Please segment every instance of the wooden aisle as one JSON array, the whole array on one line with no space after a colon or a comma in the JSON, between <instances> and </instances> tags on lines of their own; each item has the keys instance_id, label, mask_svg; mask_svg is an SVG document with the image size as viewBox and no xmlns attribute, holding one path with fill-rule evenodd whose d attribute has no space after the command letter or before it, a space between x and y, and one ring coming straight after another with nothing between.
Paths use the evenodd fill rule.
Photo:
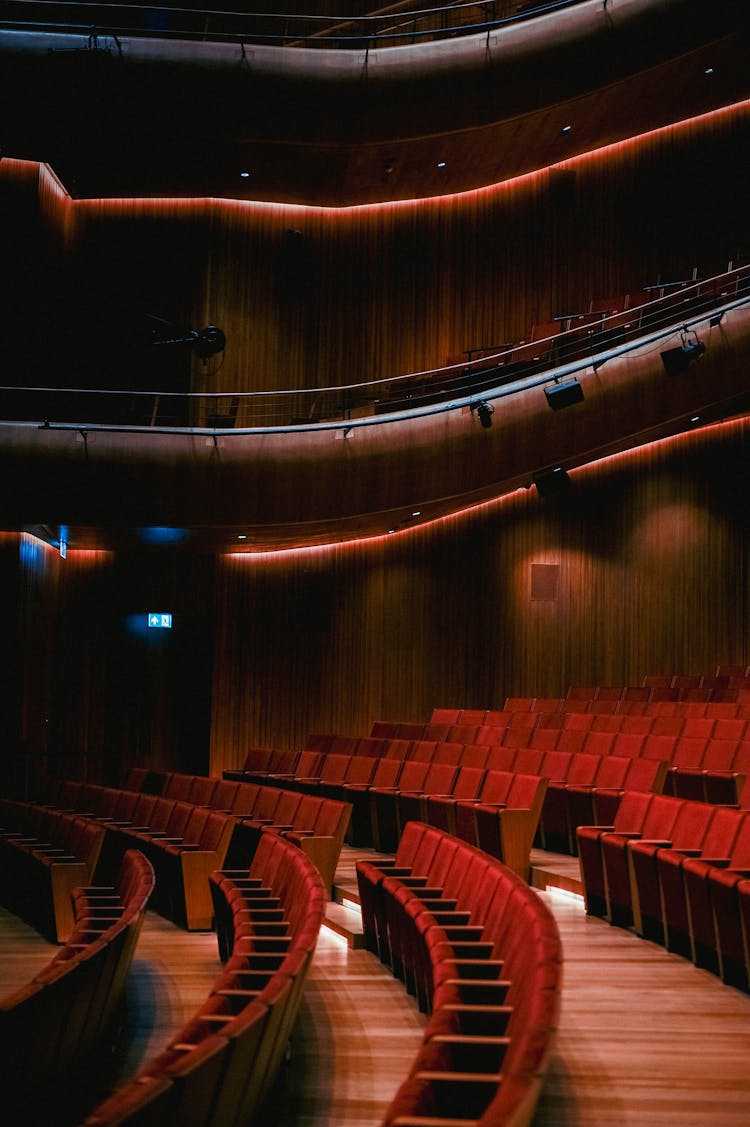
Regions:
<instances>
[{"instance_id":1,"label":"wooden aisle","mask_svg":"<svg viewBox=\"0 0 750 1127\"><path fill-rule=\"evenodd\" d=\"M548 1076L533 1127L744 1127L750 1123L750 998L682 959L607 923L586 917L580 899L559 891L542 892L559 922L565 951L564 995L561 1025ZM348 948L345 941L324 930L314 958L293 1042L290 1063L274 1106L263 1113L263 1127L376 1127L419 1046L424 1020L409 997L368 952ZM219 969L215 935L188 934L148 912L134 963L128 994L131 1029L118 1054L116 1073L122 1080L161 1050L206 996ZM9 914L0 912L0 988L5 995L47 961L55 950ZM354 857L348 850L339 873L341 885L351 887Z\"/></svg>"},{"instance_id":2,"label":"wooden aisle","mask_svg":"<svg viewBox=\"0 0 750 1127\"><path fill-rule=\"evenodd\" d=\"M561 931L565 959L562 1016L552 1063L533 1123L535 1127L698 1127L747 1127L750 1119L750 998L678 956L603 921L586 917L581 900L551 891L542 894L551 907Z\"/></svg>"}]
</instances>

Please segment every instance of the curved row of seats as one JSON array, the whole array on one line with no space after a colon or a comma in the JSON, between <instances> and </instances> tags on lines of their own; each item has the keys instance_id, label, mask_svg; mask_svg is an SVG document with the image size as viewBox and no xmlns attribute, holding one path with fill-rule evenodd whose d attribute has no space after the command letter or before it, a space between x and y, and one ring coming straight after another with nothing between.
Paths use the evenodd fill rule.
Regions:
<instances>
[{"instance_id":1,"label":"curved row of seats","mask_svg":"<svg viewBox=\"0 0 750 1127\"><path fill-rule=\"evenodd\" d=\"M183 1127L229 1127L249 1122L271 1089L287 1049L307 973L326 908L327 892L314 865L305 854L277 834L263 833L249 870L215 872L210 879L218 926L219 952L225 966L202 1007L161 1054L147 1064L133 1081L109 1097L85 1121L85 1127L160 1127L171 1122Z\"/></svg>"},{"instance_id":2,"label":"curved row of seats","mask_svg":"<svg viewBox=\"0 0 750 1127\"><path fill-rule=\"evenodd\" d=\"M579 854L588 914L606 918L618 926L634 926L638 933L692 959L697 964L721 975L723 980L747 990L750 972L750 812L666 796L626 793L611 824L578 827Z\"/></svg>"},{"instance_id":3,"label":"curved row of seats","mask_svg":"<svg viewBox=\"0 0 750 1127\"><path fill-rule=\"evenodd\" d=\"M730 700L681 700L673 689L650 689L648 699L626 696L620 698L607 696L582 698L578 697L507 697L502 709L483 710L446 708L439 707L432 710L429 723L455 724L459 723L501 726L518 723L527 723L532 726L537 722L531 719L522 720L521 716L526 713L543 714L553 723L552 717L569 713L600 715L667 715L700 716L713 712L718 715L735 716L738 709L748 709L750 693L748 687L727 691ZM377 723L390 724L389 720Z\"/></svg>"},{"instance_id":4,"label":"curved row of seats","mask_svg":"<svg viewBox=\"0 0 750 1127\"><path fill-rule=\"evenodd\" d=\"M378 851L390 853L395 850L403 828L408 821L419 820L433 823L483 848L522 876L528 873L530 851L538 824L547 782L534 774L458 766L453 757L445 763L439 753L450 745L436 745L426 750L436 753L421 759L407 759L339 756L318 754L321 776L296 779L298 787L309 785L338 795L352 806L352 842L373 845ZM350 763L368 766L369 782L351 782Z\"/></svg>"},{"instance_id":5,"label":"curved row of seats","mask_svg":"<svg viewBox=\"0 0 750 1127\"><path fill-rule=\"evenodd\" d=\"M279 772L273 768L282 754L264 749L249 750L243 771L230 774L338 797L343 784L373 784L374 769L370 757L435 759L467 766L540 773L539 761L528 755L531 750L622 756L640 755L664 760L669 768L664 788L668 793L721 804L739 802L750 761L750 710L731 707L742 716L597 716L579 713L518 713L513 716L534 722L531 729L521 724L511 727L403 723L372 726L399 734L387 738L312 735L302 753L285 752L286 771ZM375 785L390 785L392 779L376 778ZM564 782L566 777L551 775L553 782ZM387 765L377 767L380 774L388 773ZM595 781L572 778L571 782Z\"/></svg>"},{"instance_id":6,"label":"curved row of seats","mask_svg":"<svg viewBox=\"0 0 750 1127\"><path fill-rule=\"evenodd\" d=\"M359 861L357 872L366 945L400 978L430 1014L421 1048L383 1120L384 1127L417 1127L424 1124L499 1127L529 1121L539 1093L558 1020L562 963L560 939L554 919L538 896L501 863L462 841L424 824L412 822L405 827L393 862Z\"/></svg>"},{"instance_id":7,"label":"curved row of seats","mask_svg":"<svg viewBox=\"0 0 750 1127\"><path fill-rule=\"evenodd\" d=\"M0 902L15 914L25 919L52 942L61 943L68 939L74 926L71 893L75 887L91 883L102 847L105 830L86 819L58 810L52 811L9 800L2 800L0 807Z\"/></svg>"},{"instance_id":8,"label":"curved row of seats","mask_svg":"<svg viewBox=\"0 0 750 1127\"><path fill-rule=\"evenodd\" d=\"M330 887L350 817L350 806L339 801L247 783L230 782L198 776L169 773L159 781L165 793L157 794L65 781L48 785L43 797L46 802L75 811L104 828L99 870L105 878L115 870L126 848L141 848L155 867L158 882L153 903L157 910L189 930L210 929L213 909L207 875L225 863L245 867L252 857L262 828L270 827L303 850L315 862L325 883Z\"/></svg>"},{"instance_id":9,"label":"curved row of seats","mask_svg":"<svg viewBox=\"0 0 750 1127\"><path fill-rule=\"evenodd\" d=\"M305 851L315 862L327 887L331 887L342 845L349 825L350 811L347 805L332 796L319 793L306 800L301 788L280 788L247 781L243 782L172 773L165 777L161 794L164 798L210 806L232 816L235 824L226 863L236 868L247 865L252 858L262 830L267 828L279 833Z\"/></svg>"},{"instance_id":10,"label":"curved row of seats","mask_svg":"<svg viewBox=\"0 0 750 1127\"><path fill-rule=\"evenodd\" d=\"M114 1017L118 1010L148 901L154 887L154 873L147 859L137 851L127 852L113 887L78 887L72 893L74 925L66 944L43 970L0 1004L0 1041L3 1047L3 1098L6 1108L23 1109L23 1122L46 1123L51 1107L75 1106L78 1085L92 1064L92 1056L108 1044Z\"/></svg>"},{"instance_id":11,"label":"curved row of seats","mask_svg":"<svg viewBox=\"0 0 750 1127\"><path fill-rule=\"evenodd\" d=\"M644 736L623 735L629 755L602 755L419 741L384 741L382 758L305 751L299 758L304 775L294 780L297 786L347 801L353 807L349 841L358 845L371 845L383 852L393 852L404 824L412 819L427 822L480 846L523 875L528 869L528 854L539 825L542 847L574 851L576 817L591 823L595 800L609 812L624 789L662 790L667 763L646 755L662 752L663 738L653 737L654 748ZM528 810L524 820L509 810ZM674 741L666 741L667 752Z\"/></svg>"}]
</instances>

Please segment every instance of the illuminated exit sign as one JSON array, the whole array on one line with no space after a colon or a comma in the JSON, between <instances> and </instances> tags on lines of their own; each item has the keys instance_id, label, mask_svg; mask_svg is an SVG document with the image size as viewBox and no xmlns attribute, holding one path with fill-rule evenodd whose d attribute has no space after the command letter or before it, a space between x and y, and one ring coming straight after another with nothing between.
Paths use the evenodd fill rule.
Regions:
<instances>
[{"instance_id":1,"label":"illuminated exit sign","mask_svg":"<svg viewBox=\"0 0 750 1127\"><path fill-rule=\"evenodd\" d=\"M149 612L148 617L148 626L152 628L166 628L168 629L172 627L172 613Z\"/></svg>"}]
</instances>

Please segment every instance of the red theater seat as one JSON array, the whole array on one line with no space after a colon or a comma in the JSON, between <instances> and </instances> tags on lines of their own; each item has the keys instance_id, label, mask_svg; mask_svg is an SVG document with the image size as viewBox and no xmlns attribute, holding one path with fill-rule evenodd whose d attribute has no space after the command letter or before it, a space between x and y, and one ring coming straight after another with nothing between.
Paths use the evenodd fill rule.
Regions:
<instances>
[{"instance_id":1,"label":"red theater seat","mask_svg":"<svg viewBox=\"0 0 750 1127\"><path fill-rule=\"evenodd\" d=\"M639 834L655 796L646 792L626 791L621 798L613 823L607 825L579 826L577 830L578 848L587 914L603 917L607 915L607 895L601 846L601 840L605 833Z\"/></svg>"}]
</instances>

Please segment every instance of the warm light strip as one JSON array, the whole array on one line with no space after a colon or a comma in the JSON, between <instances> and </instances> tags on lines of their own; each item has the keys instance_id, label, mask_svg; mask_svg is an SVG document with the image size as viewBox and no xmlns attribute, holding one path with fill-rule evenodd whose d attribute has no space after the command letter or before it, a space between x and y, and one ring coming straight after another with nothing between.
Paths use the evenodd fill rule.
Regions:
<instances>
[{"instance_id":1,"label":"warm light strip","mask_svg":"<svg viewBox=\"0 0 750 1127\"><path fill-rule=\"evenodd\" d=\"M462 508L450 513L391 532L315 545L255 551L250 548L238 549L223 553L224 556L251 561L270 559L282 559L297 555L301 556L366 545L375 545L380 542L391 541L394 537L417 533L482 512L489 512L508 503L520 493L527 494L528 488L521 486L499 496ZM750 415L742 418L713 423L684 432L645 443L595 459L568 471L570 475L585 473L605 465L631 457L637 451L680 442L689 437L719 429L743 428L750 420Z\"/></svg>"},{"instance_id":2,"label":"warm light strip","mask_svg":"<svg viewBox=\"0 0 750 1127\"><path fill-rule=\"evenodd\" d=\"M573 169L587 160L631 147L649 139L684 130L700 122L707 123L733 113L750 110L750 98L741 101L646 131L512 178L482 187L450 194L344 206L329 206L292 204L258 200L243 200L212 197L170 197L142 198L138 197L96 198L77 200L68 197L76 208L123 205L131 208L137 205L146 210L165 206L198 209L205 206L212 208L220 207L255 208L262 211L277 211L284 215L327 216L345 213L351 215L441 203L445 205L473 199L477 200L493 194L509 191L553 171Z\"/></svg>"},{"instance_id":3,"label":"warm light strip","mask_svg":"<svg viewBox=\"0 0 750 1127\"><path fill-rule=\"evenodd\" d=\"M321 926L321 930L325 930L327 936L337 941L346 948L348 948L348 941L345 936L342 935L330 926L327 921L324 920Z\"/></svg>"},{"instance_id":4,"label":"warm light strip","mask_svg":"<svg viewBox=\"0 0 750 1127\"><path fill-rule=\"evenodd\" d=\"M583 895L555 886L549 885L544 890L550 898L575 907L584 908L584 899Z\"/></svg>"}]
</instances>

